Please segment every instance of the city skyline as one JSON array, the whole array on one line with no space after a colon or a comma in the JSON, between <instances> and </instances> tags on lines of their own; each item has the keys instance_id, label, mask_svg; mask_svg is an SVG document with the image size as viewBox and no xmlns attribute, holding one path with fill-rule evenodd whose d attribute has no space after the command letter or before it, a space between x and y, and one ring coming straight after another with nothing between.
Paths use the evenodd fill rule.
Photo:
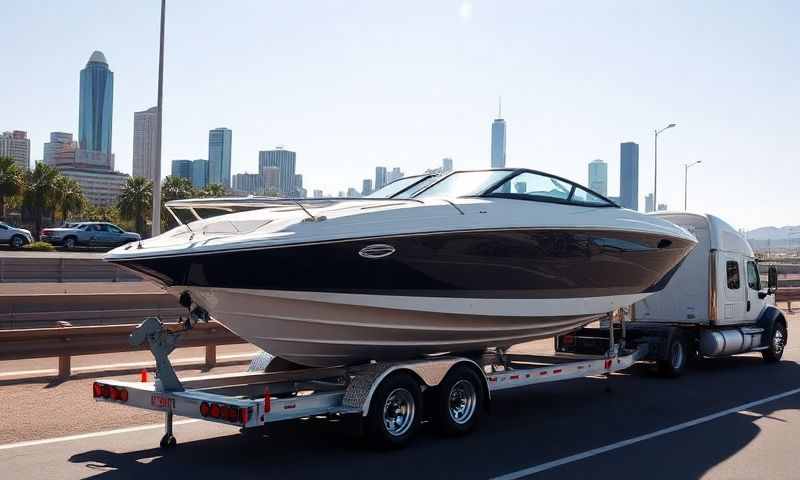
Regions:
<instances>
[{"instance_id":1,"label":"city skyline","mask_svg":"<svg viewBox=\"0 0 800 480\"><path fill-rule=\"evenodd\" d=\"M790 80L800 72L792 56L796 43L785 22L795 14L793 4L779 1L766 8L741 3L721 10L713 5L682 2L666 5L582 5L578 15L571 6L513 2L500 9L486 3L472 3L469 17L459 15L459 4L410 2L400 11L383 4L332 6L308 4L244 3L234 10L201 1L190 4L174 2L168 6L165 75L163 172L169 171L169 158L207 158L206 131L221 124L235 131L231 171L253 171L253 156L266 145L289 144L301 155L306 186L331 192L358 185L375 165L400 165L409 174L422 172L445 155L458 159L458 169L485 168L491 144L487 126L497 110L497 94L504 96L503 116L514 127L507 143L507 165L535 168L583 182L588 159L604 158L615 171L620 141L631 140L640 144L639 194L652 191L653 129L675 121L682 126L659 141L659 203L683 204L683 164L702 159L705 167L692 173L690 205L721 216L741 228L792 222L789 176L750 175L754 159L767 158L770 171L790 171L800 154L800 140L793 134L793 113L800 105ZM78 132L77 65L83 67L90 52L101 49L112 63L115 78L113 141L119 171L131 172L133 113L156 103L159 5L108 8L101 2L86 0L64 10L57 1L17 2L5 11L11 20L0 36L5 43L25 46L6 53L15 73L0 78L0 87L6 92L2 130L27 130L36 161L51 131ZM746 183L749 189L769 192L771 208L728 195L726 185ZM588 35L597 22L616 22L635 26L634 30ZM268 42L257 27L275 16L286 19ZM206 38L196 32L218 27L218 38ZM609 175L609 193L619 190L617 175ZM208 76L208 65L227 65ZM665 43L679 27L683 35ZM316 40L321 35L332 40L321 46ZM279 62L281 75L272 74Z\"/></svg>"}]
</instances>

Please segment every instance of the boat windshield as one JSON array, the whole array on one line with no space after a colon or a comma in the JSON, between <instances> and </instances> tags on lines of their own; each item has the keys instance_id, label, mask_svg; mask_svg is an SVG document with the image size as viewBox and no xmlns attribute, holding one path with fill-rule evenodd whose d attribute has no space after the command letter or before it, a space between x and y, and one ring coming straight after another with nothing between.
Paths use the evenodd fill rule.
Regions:
<instances>
[{"instance_id":1,"label":"boat windshield","mask_svg":"<svg viewBox=\"0 0 800 480\"><path fill-rule=\"evenodd\" d=\"M423 175L416 175L418 176L405 177L394 181L366 196L366 198L392 198L409 188L425 180L427 178Z\"/></svg>"},{"instance_id":2,"label":"boat windshield","mask_svg":"<svg viewBox=\"0 0 800 480\"><path fill-rule=\"evenodd\" d=\"M508 176L511 172L507 170L486 170L482 171L466 171L453 173L444 178L419 194L414 198L437 197L456 197L478 195L482 194L489 188L501 181L504 177Z\"/></svg>"}]
</instances>

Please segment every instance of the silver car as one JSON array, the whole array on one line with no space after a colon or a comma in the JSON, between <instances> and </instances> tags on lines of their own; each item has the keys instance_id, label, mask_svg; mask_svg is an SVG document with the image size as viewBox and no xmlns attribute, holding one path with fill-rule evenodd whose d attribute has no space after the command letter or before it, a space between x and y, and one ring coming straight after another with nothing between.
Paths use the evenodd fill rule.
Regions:
<instances>
[{"instance_id":1,"label":"silver car","mask_svg":"<svg viewBox=\"0 0 800 480\"><path fill-rule=\"evenodd\" d=\"M0 244L7 244L13 248L18 249L25 245L33 242L33 238L31 233L28 229L17 228L0 221Z\"/></svg>"},{"instance_id":2,"label":"silver car","mask_svg":"<svg viewBox=\"0 0 800 480\"><path fill-rule=\"evenodd\" d=\"M40 240L56 245L61 245L68 250L77 246L98 247L114 247L134 241L141 240L140 234L133 232L126 232L114 224L103 222L83 222L64 227L46 228L41 231Z\"/></svg>"}]
</instances>

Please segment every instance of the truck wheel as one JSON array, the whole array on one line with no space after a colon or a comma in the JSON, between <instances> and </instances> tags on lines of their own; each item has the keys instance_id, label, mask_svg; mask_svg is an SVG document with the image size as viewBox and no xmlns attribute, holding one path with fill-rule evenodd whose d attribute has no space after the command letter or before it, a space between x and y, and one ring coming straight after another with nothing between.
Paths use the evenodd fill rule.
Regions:
<instances>
[{"instance_id":1,"label":"truck wheel","mask_svg":"<svg viewBox=\"0 0 800 480\"><path fill-rule=\"evenodd\" d=\"M65 249L69 250L74 248L76 244L76 240L75 237L69 236L64 239L63 244Z\"/></svg>"},{"instance_id":2,"label":"truck wheel","mask_svg":"<svg viewBox=\"0 0 800 480\"><path fill-rule=\"evenodd\" d=\"M421 399L420 386L414 377L407 373L396 373L383 380L375 392L371 401L366 425L369 438L378 446L384 448L398 448L406 444L417 428L420 422Z\"/></svg>"},{"instance_id":3,"label":"truck wheel","mask_svg":"<svg viewBox=\"0 0 800 480\"><path fill-rule=\"evenodd\" d=\"M475 428L484 407L483 389L481 380L474 371L464 366L457 366L450 372L440 384L438 389L436 419L441 433L445 435L453 436L466 434Z\"/></svg>"},{"instance_id":4,"label":"truck wheel","mask_svg":"<svg viewBox=\"0 0 800 480\"><path fill-rule=\"evenodd\" d=\"M669 345L667 358L657 362L657 368L660 375L670 378L677 378L682 374L687 362L688 354L687 342L682 335L674 335L671 344Z\"/></svg>"},{"instance_id":5,"label":"truck wheel","mask_svg":"<svg viewBox=\"0 0 800 480\"><path fill-rule=\"evenodd\" d=\"M769 341L769 348L762 351L762 355L765 361L769 363L774 363L780 361L784 352L787 339L787 329L785 323L781 321L776 321L773 328Z\"/></svg>"}]
</instances>

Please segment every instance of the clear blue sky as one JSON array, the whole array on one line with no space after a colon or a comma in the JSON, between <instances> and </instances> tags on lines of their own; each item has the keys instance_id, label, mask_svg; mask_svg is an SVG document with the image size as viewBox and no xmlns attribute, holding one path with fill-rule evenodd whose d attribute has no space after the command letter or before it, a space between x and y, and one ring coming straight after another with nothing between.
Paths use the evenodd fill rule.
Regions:
<instances>
[{"instance_id":1,"label":"clear blue sky","mask_svg":"<svg viewBox=\"0 0 800 480\"><path fill-rule=\"evenodd\" d=\"M400 166L407 174L438 166L443 156L453 157L456 169L489 167L490 126L500 94L508 127L508 164L545 170L587 183L587 162L598 157L609 162L609 195L618 192L619 142L632 140L640 144L640 197L652 190L653 129L675 121L679 127L665 133L660 143L659 198L673 208L683 208L683 162L704 161L690 170L690 208L716 213L740 228L800 223L796 205L800 151L798 128L800 61L800 5L795 1L562 2L516 1L234 1L168 0L163 172L174 158L207 158L207 130L225 125L233 130L233 172L256 171L258 151L282 144L296 151L306 188L336 192L374 175L375 165ZM78 131L78 75L94 49L103 50L115 75L113 144L119 170L131 172L133 113L156 104L159 1L119 2L104 1L5 0L0 31L4 68L0 80L0 130L27 129L32 140L32 158L39 159L50 131Z\"/></svg>"}]
</instances>

